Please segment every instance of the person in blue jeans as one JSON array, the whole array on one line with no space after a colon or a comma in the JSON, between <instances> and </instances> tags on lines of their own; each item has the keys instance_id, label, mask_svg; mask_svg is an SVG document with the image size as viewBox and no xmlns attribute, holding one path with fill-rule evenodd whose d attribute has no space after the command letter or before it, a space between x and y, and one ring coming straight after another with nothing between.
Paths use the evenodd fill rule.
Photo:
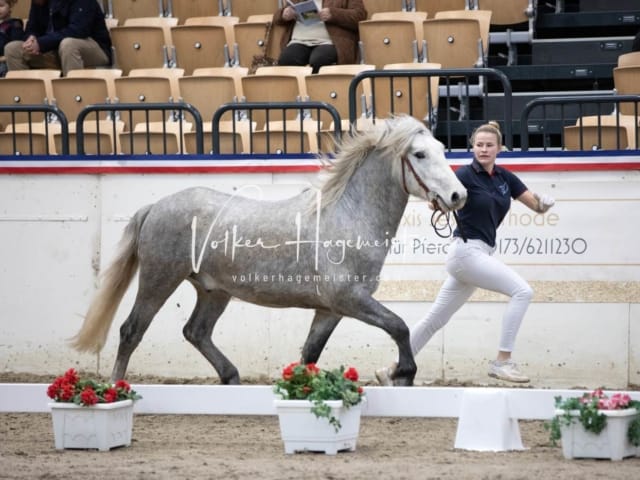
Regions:
<instances>
[{"instance_id":1,"label":"person in blue jeans","mask_svg":"<svg viewBox=\"0 0 640 480\"><path fill-rule=\"evenodd\" d=\"M7 43L17 40L21 40L24 34L24 28L22 19L12 17L12 9L18 0L0 0L0 57L4 57L4 48ZM3 59L0 63L0 77L4 77L7 70L6 63Z\"/></svg>"},{"instance_id":2,"label":"person in blue jeans","mask_svg":"<svg viewBox=\"0 0 640 480\"><path fill-rule=\"evenodd\" d=\"M489 376L512 382L528 382L529 378L519 370L512 358L517 333L533 295L531 287L518 273L493 256L496 249L496 231L510 209L511 199L517 199L536 213L544 213L556 203L552 197L531 192L515 174L496 164L496 158L502 148L502 137L498 123L490 122L479 127L474 131L471 140L474 157L471 163L457 170L456 174L469 193L467 201L462 209L458 211L458 226L454 231L454 237L446 258L446 268L448 275L427 315L412 328L410 334L412 351L415 356L436 333L448 323L451 318L466 302L477 288L498 292L510 297L503 318L501 336L496 359L490 362L488 372ZM376 371L376 377L382 385L392 385L395 364Z\"/></svg>"}]
</instances>

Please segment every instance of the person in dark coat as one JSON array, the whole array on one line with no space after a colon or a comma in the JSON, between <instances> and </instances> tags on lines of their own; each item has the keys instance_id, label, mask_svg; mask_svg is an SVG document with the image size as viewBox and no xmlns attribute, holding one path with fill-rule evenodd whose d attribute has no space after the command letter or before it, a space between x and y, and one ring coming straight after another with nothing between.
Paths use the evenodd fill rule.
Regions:
<instances>
[{"instance_id":1,"label":"person in dark coat","mask_svg":"<svg viewBox=\"0 0 640 480\"><path fill-rule=\"evenodd\" d=\"M5 48L6 61L9 70L17 70L45 68L61 69L64 76L71 70L98 67L109 67L112 62L111 41L102 9L96 0L32 0L28 21L23 39L8 43Z\"/></svg>"},{"instance_id":2,"label":"person in dark coat","mask_svg":"<svg viewBox=\"0 0 640 480\"><path fill-rule=\"evenodd\" d=\"M286 30L281 39L281 46L282 50L278 61L278 65L311 65L315 74L321 66L335 64L348 64L357 63L358 56L359 22L367 19L367 13L362 0L311 0L315 1L317 13L313 13L318 21L306 21L296 14L295 8L289 3L295 4L300 2L286 2L284 7L275 12L273 20L275 24L286 25Z\"/></svg>"},{"instance_id":3,"label":"person in dark coat","mask_svg":"<svg viewBox=\"0 0 640 480\"><path fill-rule=\"evenodd\" d=\"M4 77L7 70L6 63L4 60L4 48L7 43L16 40L22 40L24 33L24 28L22 19L12 17L12 8L18 0L0 0L0 77Z\"/></svg>"}]
</instances>

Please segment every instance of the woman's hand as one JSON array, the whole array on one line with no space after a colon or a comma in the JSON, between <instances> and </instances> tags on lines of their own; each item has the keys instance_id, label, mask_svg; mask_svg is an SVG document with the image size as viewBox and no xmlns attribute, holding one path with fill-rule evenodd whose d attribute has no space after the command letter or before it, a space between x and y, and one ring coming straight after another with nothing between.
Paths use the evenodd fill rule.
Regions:
<instances>
[{"instance_id":1,"label":"woman's hand","mask_svg":"<svg viewBox=\"0 0 640 480\"><path fill-rule=\"evenodd\" d=\"M288 21L294 20L296 17L296 13L293 7L287 6L283 11L282 16L283 20Z\"/></svg>"},{"instance_id":2,"label":"woman's hand","mask_svg":"<svg viewBox=\"0 0 640 480\"><path fill-rule=\"evenodd\" d=\"M322 8L319 12L319 18L324 22L331 20L332 16L329 8Z\"/></svg>"},{"instance_id":3,"label":"woman's hand","mask_svg":"<svg viewBox=\"0 0 640 480\"><path fill-rule=\"evenodd\" d=\"M544 213L548 211L555 203L555 199L550 196L542 194L534 193L534 196L538 202L538 206L537 211L540 213Z\"/></svg>"}]
</instances>

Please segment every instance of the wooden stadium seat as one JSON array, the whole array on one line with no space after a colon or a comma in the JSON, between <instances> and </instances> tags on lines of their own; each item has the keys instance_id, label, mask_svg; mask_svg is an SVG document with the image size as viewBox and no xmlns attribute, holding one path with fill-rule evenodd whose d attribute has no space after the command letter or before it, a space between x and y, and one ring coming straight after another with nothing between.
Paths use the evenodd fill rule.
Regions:
<instances>
[{"instance_id":1,"label":"wooden stadium seat","mask_svg":"<svg viewBox=\"0 0 640 480\"><path fill-rule=\"evenodd\" d=\"M415 12L401 11L397 12L379 12L372 15L371 20L396 20L413 21L415 28L415 36L416 40L423 38L423 23L427 18L428 16L426 12ZM421 45L418 45L418 57L421 57Z\"/></svg>"},{"instance_id":2,"label":"wooden stadium seat","mask_svg":"<svg viewBox=\"0 0 640 480\"><path fill-rule=\"evenodd\" d=\"M173 59L170 43L167 45L165 29L159 26L146 26L124 25L110 29L114 53L114 62L117 68L121 69L124 75L128 75L130 70L138 68L148 68L169 67Z\"/></svg>"},{"instance_id":3,"label":"wooden stadium seat","mask_svg":"<svg viewBox=\"0 0 640 480\"><path fill-rule=\"evenodd\" d=\"M406 4L405 0L363 0L363 3L368 15L367 19L371 19L374 14L381 12L387 12L402 11L406 9Z\"/></svg>"},{"instance_id":4,"label":"wooden stadium seat","mask_svg":"<svg viewBox=\"0 0 640 480\"><path fill-rule=\"evenodd\" d=\"M298 80L295 76L287 75L274 75L250 75L242 78L242 86L244 99L248 102L289 102L300 101L299 85ZM249 119L257 123L257 128L262 129L266 121L266 112L263 110L258 110L251 113ZM293 109L287 112L287 119L293 119L300 113ZM282 118L280 112L272 111L268 115L271 119Z\"/></svg>"},{"instance_id":5,"label":"wooden stadium seat","mask_svg":"<svg viewBox=\"0 0 640 480\"><path fill-rule=\"evenodd\" d=\"M222 26L225 28L226 40L226 44L228 45L229 55L231 55L235 44L234 25L239 23L239 18L230 16L203 16L199 17L191 17L186 19L184 25L213 25Z\"/></svg>"},{"instance_id":6,"label":"wooden stadium seat","mask_svg":"<svg viewBox=\"0 0 640 480\"><path fill-rule=\"evenodd\" d=\"M620 149L629 148L639 148L636 144L638 126L637 121L633 115L616 115L615 113L606 115L595 115L583 116L578 118L575 125L576 129L572 129L575 126L565 127L565 136L568 128L571 129L569 145L564 147L571 150L579 150L580 140L580 126L582 126L583 134L583 150L592 150L594 145L597 147L600 143L598 141L598 129L602 130L601 136L603 140L601 149L612 147L613 149L617 148L619 135L620 141Z\"/></svg>"},{"instance_id":7,"label":"wooden stadium seat","mask_svg":"<svg viewBox=\"0 0 640 480\"><path fill-rule=\"evenodd\" d=\"M133 18L150 17L160 17L164 15L164 5L163 0L108 0L106 15L108 17L118 19L121 26L126 21Z\"/></svg>"},{"instance_id":8,"label":"wooden stadium seat","mask_svg":"<svg viewBox=\"0 0 640 480\"><path fill-rule=\"evenodd\" d=\"M231 76L209 75L196 75L194 76L186 76L179 79L180 101L193 105L200 113L204 124L210 125L214 114L221 104L239 102L241 97L238 93L236 87L236 79ZM231 120L232 112L228 112L223 118L227 120Z\"/></svg>"},{"instance_id":9,"label":"wooden stadium seat","mask_svg":"<svg viewBox=\"0 0 640 480\"><path fill-rule=\"evenodd\" d=\"M640 65L640 51L636 51L620 55L617 60L617 67L638 66Z\"/></svg>"},{"instance_id":10,"label":"wooden stadium seat","mask_svg":"<svg viewBox=\"0 0 640 480\"><path fill-rule=\"evenodd\" d=\"M429 18L433 18L439 11L458 10L469 9L468 0L408 0L409 5L408 10L413 11L426 12Z\"/></svg>"},{"instance_id":11,"label":"wooden stadium seat","mask_svg":"<svg viewBox=\"0 0 640 480\"><path fill-rule=\"evenodd\" d=\"M416 29L413 21L407 20L368 20L359 22L359 32L360 38L359 42L360 54L363 63L376 65L377 68L382 68L384 64L403 62L418 62L420 58L419 43L416 37Z\"/></svg>"},{"instance_id":12,"label":"wooden stadium seat","mask_svg":"<svg viewBox=\"0 0 640 480\"><path fill-rule=\"evenodd\" d=\"M23 1L19 1L11 8L11 15L13 18L28 19L30 10L31 2Z\"/></svg>"},{"instance_id":13,"label":"wooden stadium seat","mask_svg":"<svg viewBox=\"0 0 640 480\"><path fill-rule=\"evenodd\" d=\"M535 27L536 7L533 0L513 0L506 2L502 0L476 0L476 9L483 10L491 12L491 24L492 30L489 35L490 43L506 44L508 50L507 59L507 65L512 65L517 63L518 54L516 45L522 43L531 44L533 40Z\"/></svg>"},{"instance_id":14,"label":"wooden stadium seat","mask_svg":"<svg viewBox=\"0 0 640 480\"><path fill-rule=\"evenodd\" d=\"M250 67L254 56L263 54L266 40L267 28L268 22L264 21L254 21L250 22L240 22L233 25L235 42L233 53L234 64L243 67ZM272 36L270 48L272 52L274 40Z\"/></svg>"},{"instance_id":15,"label":"wooden stadium seat","mask_svg":"<svg viewBox=\"0 0 640 480\"><path fill-rule=\"evenodd\" d=\"M83 141L84 153L87 155L110 155L122 152L119 146L119 135L124 129L124 123L121 121L101 120L97 122L88 120L83 123ZM70 122L69 127L69 151L72 156L78 153L77 145L77 126L76 122ZM61 152L61 133L57 131L54 135L55 148L57 152Z\"/></svg>"},{"instance_id":16,"label":"wooden stadium seat","mask_svg":"<svg viewBox=\"0 0 640 480\"><path fill-rule=\"evenodd\" d=\"M314 133L307 130L299 130L289 129L285 130L275 126L268 131L263 130L255 131L250 135L250 148L249 153L256 154L280 154L311 153L317 153L317 143Z\"/></svg>"},{"instance_id":17,"label":"wooden stadium seat","mask_svg":"<svg viewBox=\"0 0 640 480\"><path fill-rule=\"evenodd\" d=\"M48 92L45 80L41 78L16 78L9 76L0 79L0 104L7 106L14 105L18 106L27 105L42 105L49 104L52 94ZM31 117L31 123L42 122L46 116L42 113L33 113L30 118L28 113L16 113L12 114L8 112L0 112L0 131L4 130L13 123L28 123Z\"/></svg>"},{"instance_id":18,"label":"wooden stadium seat","mask_svg":"<svg viewBox=\"0 0 640 480\"><path fill-rule=\"evenodd\" d=\"M53 96L52 102L63 111L69 122L75 121L82 110L89 105L111 103L116 99L110 95L109 88L106 80L102 78L81 78L66 77L52 80Z\"/></svg>"},{"instance_id":19,"label":"wooden stadium seat","mask_svg":"<svg viewBox=\"0 0 640 480\"><path fill-rule=\"evenodd\" d=\"M255 75L265 76L266 75L283 75L295 77L298 81L298 91L301 100L305 100L307 96L305 82L305 76L312 74L312 67L308 66L264 66L256 69Z\"/></svg>"},{"instance_id":20,"label":"wooden stadium seat","mask_svg":"<svg viewBox=\"0 0 640 480\"><path fill-rule=\"evenodd\" d=\"M165 78L169 80L171 91L171 100L174 101L179 98L180 94L179 83L179 78L183 77L185 73L184 69L178 68L142 68L138 69L134 69L129 72L129 77L156 77Z\"/></svg>"},{"instance_id":21,"label":"wooden stadium seat","mask_svg":"<svg viewBox=\"0 0 640 480\"><path fill-rule=\"evenodd\" d=\"M488 10L458 10L456 11L448 10L435 13L435 19L473 19L478 21L480 29L480 35L482 43L484 62L485 66L487 63L488 54L489 48L489 38L492 15L492 12Z\"/></svg>"},{"instance_id":22,"label":"wooden stadium seat","mask_svg":"<svg viewBox=\"0 0 640 480\"><path fill-rule=\"evenodd\" d=\"M349 87L355 75L360 72L375 69L374 65L359 64L357 65L336 65L321 67L317 74L307 75L305 79L307 95L311 101L318 101L327 103L335 107L340 115L342 122L341 130L347 131L349 126ZM367 103L370 96L370 81L366 79L360 83L357 90L358 102L358 117L367 115ZM332 116L323 110L320 114L323 129L329 129L333 121Z\"/></svg>"},{"instance_id":23,"label":"wooden stadium seat","mask_svg":"<svg viewBox=\"0 0 640 480\"><path fill-rule=\"evenodd\" d=\"M177 100L177 97L173 97L173 91L170 79L166 77L154 76L128 76L115 79L116 95L119 103L169 103ZM129 121L129 112L122 111L119 116L125 125L125 130L132 130L139 122L146 122L146 115L145 111L135 111L131 112L132 126ZM148 116L149 121L164 121L163 112L159 111L149 111Z\"/></svg>"},{"instance_id":24,"label":"wooden stadium seat","mask_svg":"<svg viewBox=\"0 0 640 480\"><path fill-rule=\"evenodd\" d=\"M241 22L247 21L248 17L252 15L265 14L273 14L280 6L279 0L226 0L227 11L224 14L239 17Z\"/></svg>"},{"instance_id":25,"label":"wooden stadium seat","mask_svg":"<svg viewBox=\"0 0 640 480\"><path fill-rule=\"evenodd\" d=\"M164 121L147 123L138 123L135 127L133 131L119 133L121 153L129 155L133 154L158 155L185 154L186 151L183 134L191 130L192 125L188 122Z\"/></svg>"},{"instance_id":26,"label":"wooden stadium seat","mask_svg":"<svg viewBox=\"0 0 640 480\"><path fill-rule=\"evenodd\" d=\"M62 73L61 70L55 69L30 69L26 70L11 70L6 73L6 78L19 79L35 79L43 81L45 85L46 97L49 100L52 96L51 80L61 77Z\"/></svg>"},{"instance_id":27,"label":"wooden stadium seat","mask_svg":"<svg viewBox=\"0 0 640 480\"><path fill-rule=\"evenodd\" d=\"M185 70L188 76L197 68L230 66L229 46L227 44L227 39L225 27L220 25L180 25L172 28L171 33L175 55L174 57L175 65Z\"/></svg>"},{"instance_id":28,"label":"wooden stadium seat","mask_svg":"<svg viewBox=\"0 0 640 480\"><path fill-rule=\"evenodd\" d=\"M46 134L33 132L0 132L0 155L40 155L55 154L48 146Z\"/></svg>"},{"instance_id":29,"label":"wooden stadium seat","mask_svg":"<svg viewBox=\"0 0 640 480\"><path fill-rule=\"evenodd\" d=\"M220 3L214 0L167 0L167 15L178 18L178 24L186 24L187 20L193 17L216 17L225 18L224 13L220 11Z\"/></svg>"},{"instance_id":30,"label":"wooden stadium seat","mask_svg":"<svg viewBox=\"0 0 640 480\"><path fill-rule=\"evenodd\" d=\"M249 137L250 127L249 122L244 120L234 122L228 121L221 121L218 126L220 150L219 154L241 154L247 152L249 148ZM212 125L209 123L204 125L204 153L209 154L213 152L213 148ZM191 153L195 153L196 149L196 135L194 131L185 133L185 140L187 152ZM253 129L256 128L254 123Z\"/></svg>"},{"instance_id":31,"label":"wooden stadium seat","mask_svg":"<svg viewBox=\"0 0 640 480\"><path fill-rule=\"evenodd\" d=\"M403 77L399 75L392 78L376 78L372 85L374 114L376 118L385 118L393 114L405 113L422 120L431 125L435 124L439 99L439 76L425 77ZM384 70L437 70L441 68L441 64L425 63L401 63L385 65Z\"/></svg>"},{"instance_id":32,"label":"wooden stadium seat","mask_svg":"<svg viewBox=\"0 0 640 480\"><path fill-rule=\"evenodd\" d=\"M626 128L613 125L603 125L599 126L593 125L583 125L582 127L578 126L568 126L564 127L564 145L566 150L609 150L626 149L629 145Z\"/></svg>"},{"instance_id":33,"label":"wooden stadium seat","mask_svg":"<svg viewBox=\"0 0 640 480\"><path fill-rule=\"evenodd\" d=\"M424 38L426 42L423 60L432 63L440 63L444 69L459 68L471 68L475 66L485 66L479 21L472 19L454 18L450 19L438 18L425 20L423 24ZM386 62L390 64L399 62Z\"/></svg>"},{"instance_id":34,"label":"wooden stadium seat","mask_svg":"<svg viewBox=\"0 0 640 480\"><path fill-rule=\"evenodd\" d=\"M122 70L115 68L98 68L94 69L82 69L70 70L67 74L67 78L87 78L92 79L94 78L103 79L107 84L108 95L111 99L115 98L115 86L114 79L122 76Z\"/></svg>"},{"instance_id":35,"label":"wooden stadium seat","mask_svg":"<svg viewBox=\"0 0 640 480\"><path fill-rule=\"evenodd\" d=\"M232 77L235 82L238 98L242 98L242 84L241 79L248 74L248 69L244 67L236 67L230 68L224 67L200 68L193 71L193 76L219 76Z\"/></svg>"},{"instance_id":36,"label":"wooden stadium seat","mask_svg":"<svg viewBox=\"0 0 640 480\"><path fill-rule=\"evenodd\" d=\"M503 0L476 0L476 8L479 10L491 11L491 25L514 25L527 23L534 17L533 4L533 0L511 0L507 2Z\"/></svg>"},{"instance_id":37,"label":"wooden stadium seat","mask_svg":"<svg viewBox=\"0 0 640 480\"><path fill-rule=\"evenodd\" d=\"M616 67L613 71L614 86L618 94L623 95L640 95L640 65L636 66ZM620 103L620 113L624 115L636 115L636 105L633 103ZM638 104L638 113L640 116L640 104Z\"/></svg>"}]
</instances>

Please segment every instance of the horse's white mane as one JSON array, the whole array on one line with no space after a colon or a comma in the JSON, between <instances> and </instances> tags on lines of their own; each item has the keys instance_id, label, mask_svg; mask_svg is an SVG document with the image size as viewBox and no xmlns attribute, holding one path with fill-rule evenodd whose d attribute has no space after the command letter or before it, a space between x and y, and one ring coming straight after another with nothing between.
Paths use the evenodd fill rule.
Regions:
<instances>
[{"instance_id":1,"label":"horse's white mane","mask_svg":"<svg viewBox=\"0 0 640 480\"><path fill-rule=\"evenodd\" d=\"M415 135L429 131L423 123L408 115L398 115L377 123L369 128L353 135L345 134L335 159L325 158L326 166L322 173L322 182L319 188L322 194L322 209L336 202L342 195L349 180L365 158L374 150L378 150L380 156L389 160L397 159L405 155L411 144Z\"/></svg>"}]
</instances>

